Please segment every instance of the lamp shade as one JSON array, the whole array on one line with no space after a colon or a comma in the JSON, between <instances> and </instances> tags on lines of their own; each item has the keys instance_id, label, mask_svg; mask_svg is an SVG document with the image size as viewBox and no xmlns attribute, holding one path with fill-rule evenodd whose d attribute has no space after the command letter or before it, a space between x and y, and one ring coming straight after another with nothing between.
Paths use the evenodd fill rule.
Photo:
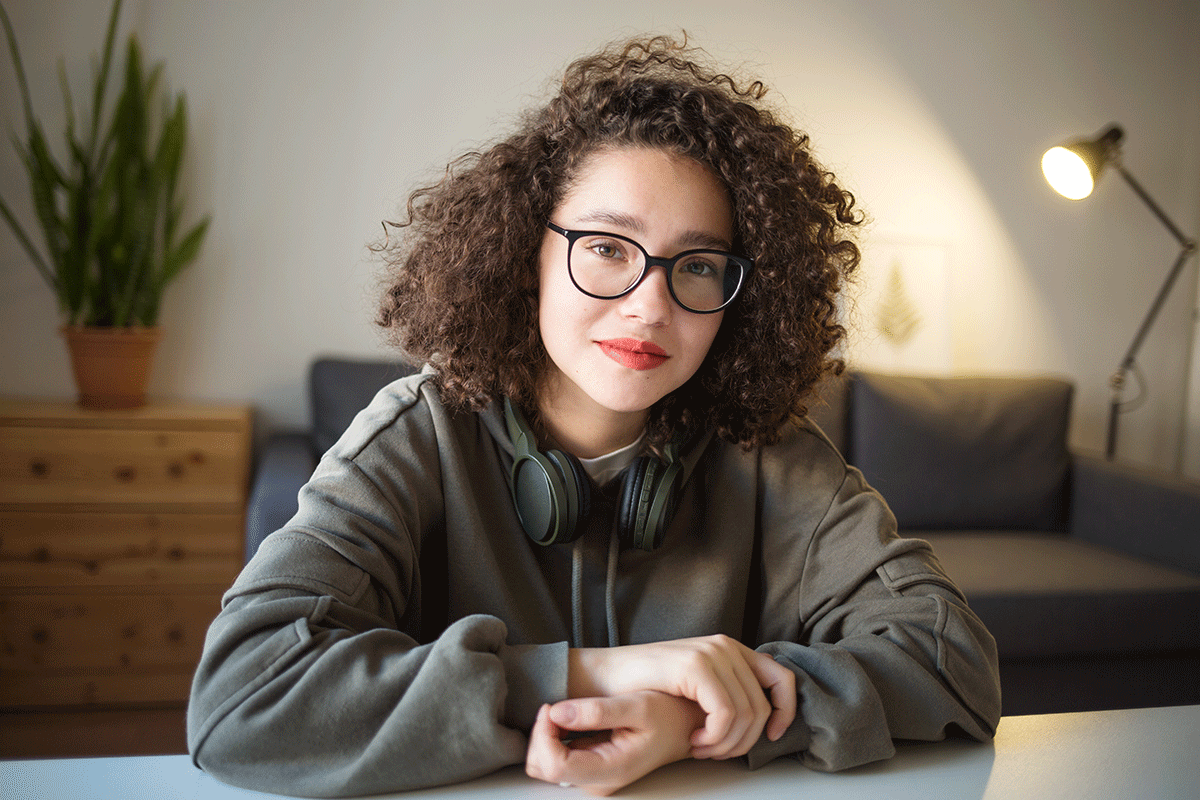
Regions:
<instances>
[{"instance_id":1,"label":"lamp shade","mask_svg":"<svg viewBox=\"0 0 1200 800\"><path fill-rule=\"evenodd\" d=\"M1118 126L1112 125L1093 138L1076 140L1047 150L1042 159L1042 170L1047 181L1055 190L1065 197L1076 200L1089 196L1105 166L1119 156L1119 144L1123 137L1123 130Z\"/></svg>"}]
</instances>

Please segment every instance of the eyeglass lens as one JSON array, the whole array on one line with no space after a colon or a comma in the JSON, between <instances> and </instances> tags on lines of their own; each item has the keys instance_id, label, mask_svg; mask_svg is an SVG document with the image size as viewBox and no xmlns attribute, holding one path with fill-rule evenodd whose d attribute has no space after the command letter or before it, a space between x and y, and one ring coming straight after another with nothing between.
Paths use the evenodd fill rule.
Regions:
<instances>
[{"instance_id":1,"label":"eyeglass lens","mask_svg":"<svg viewBox=\"0 0 1200 800\"><path fill-rule=\"evenodd\" d=\"M568 261L573 280L586 293L603 298L613 298L624 294L641 278L646 267L646 254L636 243L615 235L605 234L586 234L573 241ZM736 293L743 279L743 266L721 251L696 250L684 253L674 259L662 259L666 266L669 285L677 301L687 309L700 312L716 310L726 304Z\"/></svg>"}]
</instances>

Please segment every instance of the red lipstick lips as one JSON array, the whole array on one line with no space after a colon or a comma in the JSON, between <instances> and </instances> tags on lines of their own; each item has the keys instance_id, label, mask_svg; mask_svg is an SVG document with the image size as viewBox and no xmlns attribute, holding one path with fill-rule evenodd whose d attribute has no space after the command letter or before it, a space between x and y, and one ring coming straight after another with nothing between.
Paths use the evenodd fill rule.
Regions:
<instances>
[{"instance_id":1,"label":"red lipstick lips","mask_svg":"<svg viewBox=\"0 0 1200 800\"><path fill-rule=\"evenodd\" d=\"M670 357L668 353L660 347L650 342L627 338L601 341L597 343L605 355L623 366L639 371L643 371L655 368L666 362Z\"/></svg>"}]
</instances>

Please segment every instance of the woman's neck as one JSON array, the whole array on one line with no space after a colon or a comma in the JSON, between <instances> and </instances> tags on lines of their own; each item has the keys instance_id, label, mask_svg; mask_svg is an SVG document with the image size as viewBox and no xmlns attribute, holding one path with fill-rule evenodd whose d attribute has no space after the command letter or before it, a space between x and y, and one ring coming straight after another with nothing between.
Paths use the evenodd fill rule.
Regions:
<instances>
[{"instance_id":1,"label":"woman's neck","mask_svg":"<svg viewBox=\"0 0 1200 800\"><path fill-rule=\"evenodd\" d=\"M579 458L593 458L607 454L633 443L643 434L649 415L649 411L621 412L605 408L586 397L576 398L570 392L556 391L542 391L538 400L538 409L542 426L559 447Z\"/></svg>"}]
</instances>

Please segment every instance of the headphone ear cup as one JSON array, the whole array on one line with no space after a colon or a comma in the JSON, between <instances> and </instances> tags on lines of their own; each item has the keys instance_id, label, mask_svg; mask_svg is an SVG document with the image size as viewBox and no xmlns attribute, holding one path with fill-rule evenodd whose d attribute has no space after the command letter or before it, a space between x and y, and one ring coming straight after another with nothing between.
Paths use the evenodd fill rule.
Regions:
<instances>
[{"instance_id":1,"label":"headphone ear cup","mask_svg":"<svg viewBox=\"0 0 1200 800\"><path fill-rule=\"evenodd\" d=\"M665 464L656 461L655 484L650 494L649 505L643 531L640 537L642 550L654 550L661 546L668 527L676 512L683 481L683 466L676 462Z\"/></svg>"},{"instance_id":2,"label":"headphone ear cup","mask_svg":"<svg viewBox=\"0 0 1200 800\"><path fill-rule=\"evenodd\" d=\"M618 519L618 533L621 540L636 547L641 547L638 522L638 516L641 505L642 488L644 484L647 463L651 460L641 456L628 468L622 481L617 507Z\"/></svg>"},{"instance_id":3,"label":"headphone ear cup","mask_svg":"<svg viewBox=\"0 0 1200 800\"><path fill-rule=\"evenodd\" d=\"M529 537L541 545L573 541L583 531L579 521L590 511L590 482L581 464L570 454L555 449L543 454L533 445L534 437L520 411L505 399L506 421L515 452L510 477L512 499L522 526Z\"/></svg>"},{"instance_id":4,"label":"headphone ear cup","mask_svg":"<svg viewBox=\"0 0 1200 800\"><path fill-rule=\"evenodd\" d=\"M683 468L676 462L664 463L652 457L641 457L629 468L623 481L621 493L618 503L618 529L622 540L641 550L651 551L661 546L667 528L676 510Z\"/></svg>"},{"instance_id":5,"label":"headphone ear cup","mask_svg":"<svg viewBox=\"0 0 1200 800\"><path fill-rule=\"evenodd\" d=\"M516 458L512 468L512 492L513 502L522 526L529 537L539 544L548 545L557 540L567 522L566 516L567 494L557 467L540 453L531 453Z\"/></svg>"},{"instance_id":6,"label":"headphone ear cup","mask_svg":"<svg viewBox=\"0 0 1200 800\"><path fill-rule=\"evenodd\" d=\"M549 450L544 454L558 469L562 478L564 493L566 497L565 522L559 534L553 538L552 543L571 543L582 534L583 527L580 523L590 514L591 504L590 480L578 459L570 453L558 450Z\"/></svg>"}]
</instances>

